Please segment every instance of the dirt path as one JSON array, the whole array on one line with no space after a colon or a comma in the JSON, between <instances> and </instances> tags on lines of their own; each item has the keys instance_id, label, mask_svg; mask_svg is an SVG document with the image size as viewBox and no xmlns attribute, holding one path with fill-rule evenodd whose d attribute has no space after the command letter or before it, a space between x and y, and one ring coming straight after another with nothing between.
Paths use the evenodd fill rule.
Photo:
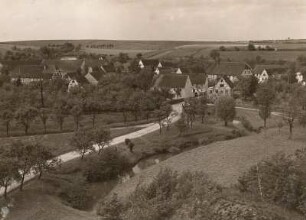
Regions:
<instances>
[{"instance_id":1,"label":"dirt path","mask_svg":"<svg viewBox=\"0 0 306 220\"><path fill-rule=\"evenodd\" d=\"M146 125L143 129L124 135L117 137L113 139L109 146L112 146L117 145L124 142L126 138L132 139L141 137L142 136L155 131L159 129L159 125L156 123L153 124L151 123ZM69 161L80 157L80 156L79 152L73 151L61 155L57 157L59 159L64 163ZM172 118L171 122L173 123L177 121L180 117L180 112L181 114L182 110L181 104L177 104L172 106L173 110L170 117ZM19 187L20 184L17 182L13 182L8 189L8 193L9 192ZM25 177L25 182L26 182L34 178L35 174L33 172L31 173ZM4 192L4 188L0 188L0 196L2 196ZM98 150L97 146L94 147Z\"/></svg>"}]
</instances>

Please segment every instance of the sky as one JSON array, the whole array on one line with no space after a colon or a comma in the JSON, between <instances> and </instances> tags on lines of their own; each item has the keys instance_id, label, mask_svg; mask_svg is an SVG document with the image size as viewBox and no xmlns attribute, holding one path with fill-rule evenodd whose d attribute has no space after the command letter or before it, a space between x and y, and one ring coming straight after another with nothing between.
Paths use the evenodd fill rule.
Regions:
<instances>
[{"instance_id":1,"label":"sky","mask_svg":"<svg viewBox=\"0 0 306 220\"><path fill-rule=\"evenodd\" d=\"M101 39L124 40L190 40L194 41L217 40L227 40L231 41L242 40L285 39L289 37L293 39L306 38L306 0L0 0L0 41L25 40L72 39Z\"/></svg>"}]
</instances>

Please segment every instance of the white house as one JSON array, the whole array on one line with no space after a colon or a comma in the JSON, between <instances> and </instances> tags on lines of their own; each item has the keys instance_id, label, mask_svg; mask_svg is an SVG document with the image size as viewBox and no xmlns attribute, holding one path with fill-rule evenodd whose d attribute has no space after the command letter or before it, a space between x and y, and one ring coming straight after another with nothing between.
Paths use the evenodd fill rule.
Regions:
<instances>
[{"instance_id":1,"label":"white house","mask_svg":"<svg viewBox=\"0 0 306 220\"><path fill-rule=\"evenodd\" d=\"M213 86L208 88L208 92L207 94L209 99L213 101L213 102L217 100L219 96L230 96L232 95L232 91L233 87L234 87L232 82L227 76L223 76L218 79L216 84Z\"/></svg>"},{"instance_id":2,"label":"white house","mask_svg":"<svg viewBox=\"0 0 306 220\"><path fill-rule=\"evenodd\" d=\"M258 82L261 83L265 82L271 78L280 76L280 74L285 73L283 72L287 69L285 66L279 65L256 65L253 71L254 75L254 76L258 78Z\"/></svg>"}]
</instances>

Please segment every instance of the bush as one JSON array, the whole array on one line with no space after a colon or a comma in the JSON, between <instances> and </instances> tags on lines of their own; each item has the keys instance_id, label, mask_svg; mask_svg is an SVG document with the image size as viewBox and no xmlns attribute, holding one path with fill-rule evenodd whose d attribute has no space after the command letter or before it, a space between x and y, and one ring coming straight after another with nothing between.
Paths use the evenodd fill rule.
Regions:
<instances>
[{"instance_id":1,"label":"bush","mask_svg":"<svg viewBox=\"0 0 306 220\"><path fill-rule=\"evenodd\" d=\"M246 117L243 116L239 118L239 119L241 123L245 129L251 132L254 131L254 128L251 123Z\"/></svg>"},{"instance_id":2,"label":"bush","mask_svg":"<svg viewBox=\"0 0 306 220\"><path fill-rule=\"evenodd\" d=\"M101 151L100 155L95 155L89 158L86 162L87 164L86 163L84 174L89 182L93 182L106 181L117 178L119 174L120 175L121 175L128 170L131 166L125 157L121 156L118 151L114 148L110 147L112 148L107 148Z\"/></svg>"},{"instance_id":3,"label":"bush","mask_svg":"<svg viewBox=\"0 0 306 220\"><path fill-rule=\"evenodd\" d=\"M77 209L84 210L88 208L89 204L89 202L91 199L88 193L88 188L86 183L83 179L79 179L70 183L63 187L61 192L60 193L60 197L65 201L72 207Z\"/></svg>"},{"instance_id":4,"label":"bush","mask_svg":"<svg viewBox=\"0 0 306 220\"><path fill-rule=\"evenodd\" d=\"M256 166L251 167L251 169L239 178L239 189L244 192L249 192L266 201L289 208L294 209L302 213L306 216L306 173L305 169L306 163L306 151L298 150L294 156L286 156L284 153L280 153L267 160L260 163Z\"/></svg>"},{"instance_id":5,"label":"bush","mask_svg":"<svg viewBox=\"0 0 306 220\"><path fill-rule=\"evenodd\" d=\"M117 219L129 220L131 219L136 220L149 219L147 220L171 219L220 220L244 219L257 220L278 220L291 219L282 216L279 212L270 206L267 206L261 203L245 199L245 196L232 190L230 191L225 191L219 186L213 182L204 174L200 172L185 172L180 175L174 171L167 169L162 169L149 185L138 186L135 191L131 194L126 203L122 204L115 199L111 199L109 203L103 203L98 213L107 219L114 219L116 218L108 218L116 215Z\"/></svg>"},{"instance_id":6,"label":"bush","mask_svg":"<svg viewBox=\"0 0 306 220\"><path fill-rule=\"evenodd\" d=\"M104 220L120 220L122 219L120 215L122 213L124 205L123 207L123 205L119 200L117 196L117 194L113 194L112 198L110 200L106 200L101 203L99 208L97 212Z\"/></svg>"}]
</instances>

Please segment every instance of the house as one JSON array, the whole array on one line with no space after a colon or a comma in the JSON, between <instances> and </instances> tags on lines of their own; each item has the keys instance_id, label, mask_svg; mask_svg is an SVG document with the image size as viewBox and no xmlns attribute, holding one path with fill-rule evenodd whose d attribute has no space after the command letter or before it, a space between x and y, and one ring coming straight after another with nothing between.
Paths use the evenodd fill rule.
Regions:
<instances>
[{"instance_id":1,"label":"house","mask_svg":"<svg viewBox=\"0 0 306 220\"><path fill-rule=\"evenodd\" d=\"M15 82L19 80L23 84L29 84L34 82L38 82L42 80L48 80L52 79L52 74L48 73L44 73L43 70L44 70L42 66L40 65L20 65L22 66L18 66L13 69L10 74L11 80L13 82Z\"/></svg>"},{"instance_id":2,"label":"house","mask_svg":"<svg viewBox=\"0 0 306 220\"><path fill-rule=\"evenodd\" d=\"M89 83L93 85L97 85L98 84L100 79L102 78L103 74L103 73L104 72L100 71L94 70L96 71L89 71L85 76L85 77Z\"/></svg>"},{"instance_id":3,"label":"house","mask_svg":"<svg viewBox=\"0 0 306 220\"><path fill-rule=\"evenodd\" d=\"M68 94L71 90L72 89L79 86L79 83L75 80L70 80L68 86Z\"/></svg>"},{"instance_id":4,"label":"house","mask_svg":"<svg viewBox=\"0 0 306 220\"><path fill-rule=\"evenodd\" d=\"M206 75L205 74L191 73L193 74L189 74L190 79L192 84L194 96L198 96L203 95L208 91L208 79Z\"/></svg>"},{"instance_id":5,"label":"house","mask_svg":"<svg viewBox=\"0 0 306 220\"><path fill-rule=\"evenodd\" d=\"M296 79L298 83L304 86L306 85L306 67L302 68L299 68L297 72L296 73Z\"/></svg>"},{"instance_id":6,"label":"house","mask_svg":"<svg viewBox=\"0 0 306 220\"><path fill-rule=\"evenodd\" d=\"M169 89L170 93L174 95L174 99L194 97L192 84L189 76L188 75L174 74L162 74L164 75L159 75L154 84L153 88L160 89Z\"/></svg>"},{"instance_id":7,"label":"house","mask_svg":"<svg viewBox=\"0 0 306 220\"><path fill-rule=\"evenodd\" d=\"M256 65L253 71L254 75L254 76L258 78L258 82L261 83L266 81L270 78L277 78L281 76L287 69L287 67L282 65Z\"/></svg>"},{"instance_id":8,"label":"house","mask_svg":"<svg viewBox=\"0 0 306 220\"><path fill-rule=\"evenodd\" d=\"M159 67L157 68L162 68L163 66L161 62L159 60L155 59L141 59L143 60L139 60L138 65L141 69L145 67L149 67L154 68L152 69Z\"/></svg>"},{"instance_id":9,"label":"house","mask_svg":"<svg viewBox=\"0 0 306 220\"><path fill-rule=\"evenodd\" d=\"M55 72L53 73L60 74L63 78L69 73L80 72L85 75L86 73L86 65L85 60L81 59L73 60L75 59L69 60L71 59L65 60L55 59L57 60L44 60L42 63L42 64L46 69L50 68L55 70Z\"/></svg>"},{"instance_id":10,"label":"house","mask_svg":"<svg viewBox=\"0 0 306 220\"><path fill-rule=\"evenodd\" d=\"M208 92L207 94L209 99L213 101L213 102L216 101L217 98L221 96L231 96L232 94L232 90L234 86L232 81L226 76L223 76L218 79L216 84L215 85L208 88Z\"/></svg>"},{"instance_id":11,"label":"house","mask_svg":"<svg viewBox=\"0 0 306 220\"><path fill-rule=\"evenodd\" d=\"M232 82L236 82L240 76L248 76L252 75L252 70L250 66L248 64L240 62L223 62L219 63L215 63L210 65L207 69L208 78L211 82L216 80L222 76L227 76L231 81Z\"/></svg>"}]
</instances>

